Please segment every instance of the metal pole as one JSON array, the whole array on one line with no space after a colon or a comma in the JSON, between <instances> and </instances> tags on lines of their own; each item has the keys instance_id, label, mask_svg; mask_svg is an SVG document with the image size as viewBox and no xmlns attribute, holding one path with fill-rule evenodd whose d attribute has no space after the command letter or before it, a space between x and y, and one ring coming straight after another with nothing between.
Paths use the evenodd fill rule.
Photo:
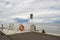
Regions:
<instances>
[{"instance_id":1,"label":"metal pole","mask_svg":"<svg viewBox=\"0 0 60 40\"><path fill-rule=\"evenodd\" d=\"M3 23L2 26L1 31L3 31Z\"/></svg>"}]
</instances>

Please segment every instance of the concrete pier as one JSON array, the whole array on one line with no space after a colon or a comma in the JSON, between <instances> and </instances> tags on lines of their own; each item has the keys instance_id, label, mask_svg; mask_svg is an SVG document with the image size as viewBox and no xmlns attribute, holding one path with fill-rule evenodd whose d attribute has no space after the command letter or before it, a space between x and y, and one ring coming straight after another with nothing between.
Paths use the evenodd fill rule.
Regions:
<instances>
[{"instance_id":1,"label":"concrete pier","mask_svg":"<svg viewBox=\"0 0 60 40\"><path fill-rule=\"evenodd\" d=\"M34 32L29 32L25 33L21 33L12 35L7 35L10 37L14 40L60 40L60 37L58 36L49 35L40 33Z\"/></svg>"}]
</instances>

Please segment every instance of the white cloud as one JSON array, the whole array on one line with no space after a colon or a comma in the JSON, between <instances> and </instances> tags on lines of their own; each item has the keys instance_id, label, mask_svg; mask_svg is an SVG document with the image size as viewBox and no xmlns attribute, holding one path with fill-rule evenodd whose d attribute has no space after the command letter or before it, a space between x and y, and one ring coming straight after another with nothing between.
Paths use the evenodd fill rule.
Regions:
<instances>
[{"instance_id":1,"label":"white cloud","mask_svg":"<svg viewBox=\"0 0 60 40\"><path fill-rule=\"evenodd\" d=\"M23 19L28 18L29 18L29 14L32 13L34 14L34 18L38 18L39 19L41 17L60 17L60 0L0 0L0 18L3 19L7 19L15 17L25 18ZM49 22L51 21L46 20ZM40 21L41 21L41 20L40 19Z\"/></svg>"}]
</instances>

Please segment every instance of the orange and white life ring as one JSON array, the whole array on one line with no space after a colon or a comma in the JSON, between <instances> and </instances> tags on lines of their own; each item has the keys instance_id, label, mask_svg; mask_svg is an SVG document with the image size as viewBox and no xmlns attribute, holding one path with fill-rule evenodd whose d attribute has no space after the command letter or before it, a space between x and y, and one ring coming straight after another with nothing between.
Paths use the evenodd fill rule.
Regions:
<instances>
[{"instance_id":1,"label":"orange and white life ring","mask_svg":"<svg viewBox=\"0 0 60 40\"><path fill-rule=\"evenodd\" d=\"M24 29L24 25L20 24L19 26L19 30L23 31Z\"/></svg>"}]
</instances>

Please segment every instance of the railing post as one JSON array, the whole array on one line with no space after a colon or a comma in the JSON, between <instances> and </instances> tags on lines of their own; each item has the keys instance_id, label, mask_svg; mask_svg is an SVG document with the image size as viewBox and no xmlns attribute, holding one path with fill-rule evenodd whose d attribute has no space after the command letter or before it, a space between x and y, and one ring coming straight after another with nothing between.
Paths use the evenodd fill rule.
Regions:
<instances>
[{"instance_id":1,"label":"railing post","mask_svg":"<svg viewBox=\"0 0 60 40\"><path fill-rule=\"evenodd\" d=\"M0 25L2 25L1 30L2 32L3 30L3 24Z\"/></svg>"}]
</instances>

